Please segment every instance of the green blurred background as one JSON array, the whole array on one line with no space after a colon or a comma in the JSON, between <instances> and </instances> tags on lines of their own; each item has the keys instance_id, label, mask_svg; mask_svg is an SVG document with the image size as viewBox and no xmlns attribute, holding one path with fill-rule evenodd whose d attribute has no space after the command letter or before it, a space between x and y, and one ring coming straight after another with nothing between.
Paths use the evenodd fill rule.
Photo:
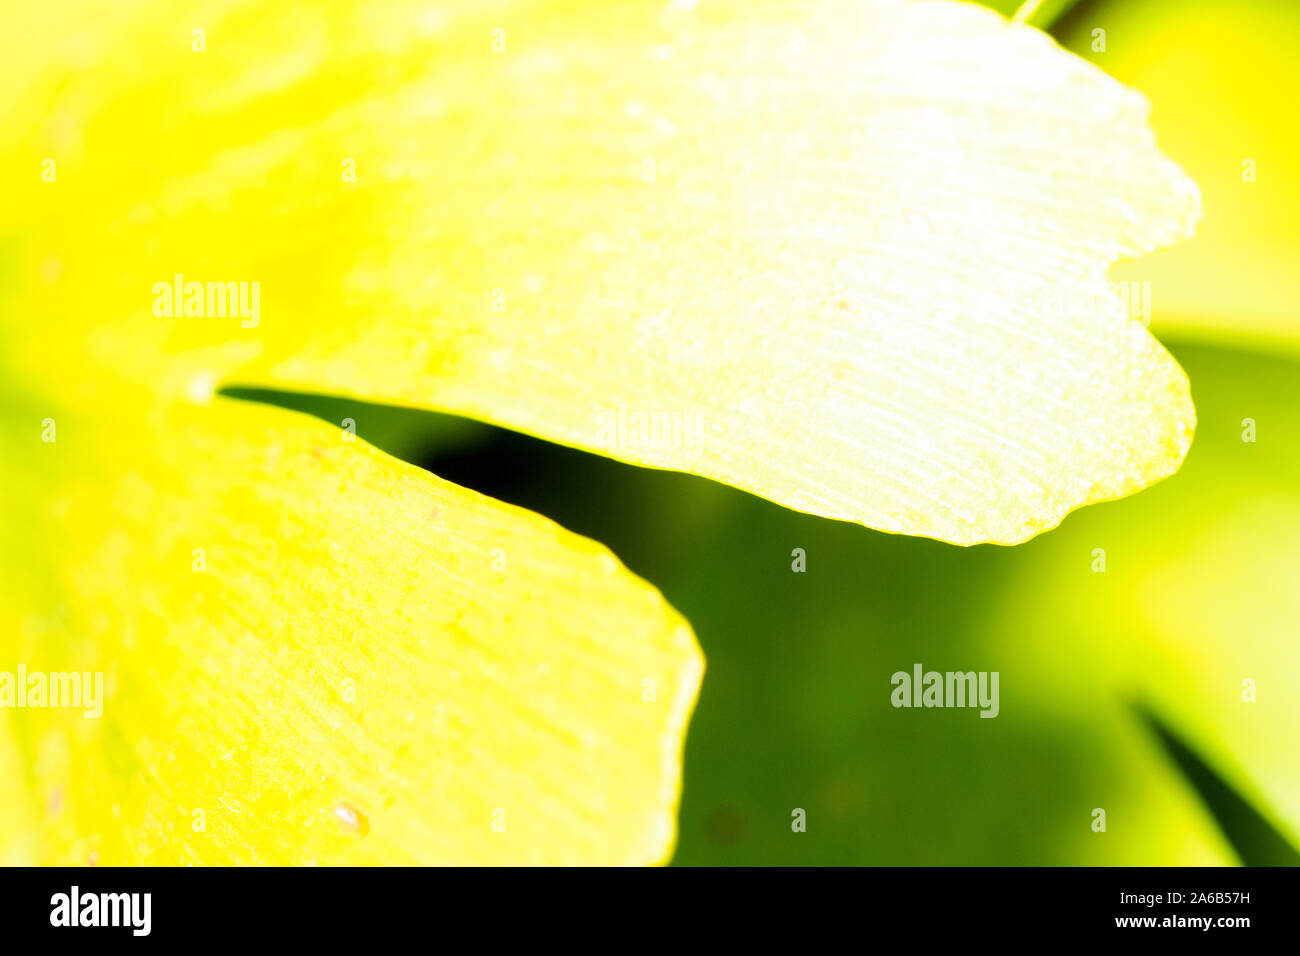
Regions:
<instances>
[{"instance_id":1,"label":"green blurred background","mask_svg":"<svg viewBox=\"0 0 1300 956\"><path fill-rule=\"evenodd\" d=\"M1152 282L1153 331L1188 371L1200 420L1196 440L1180 474L1132 498L1085 509L1025 546L964 549L803 515L700 478L636 468L461 419L339 400L240 392L312 412L334 422L354 417L361 437L454 481L535 510L610 546L630 568L656 585L693 624L709 663L686 749L677 864L1180 864L1293 863L1300 824L1300 419L1300 322L1295 318L1300 157L1292 127L1298 86L1286 55L1300 44L1300 3L1080 2L1046 1L1033 22L1051 26L1061 44L1149 95L1159 145L1202 185L1207 217L1196 240L1117 269L1112 277ZM897 710L890 705L890 675L920 662L928 669L1000 672L1001 713L992 721L963 709ZM794 548L806 550L807 572L792 572ZM806 811L806 833L791 829L794 809ZM1105 833L1092 828L1097 808L1106 811ZM1254 160L1256 180L1243 179L1244 159ZM1095 572L1097 548L1105 550L1105 572Z\"/></svg>"}]
</instances>

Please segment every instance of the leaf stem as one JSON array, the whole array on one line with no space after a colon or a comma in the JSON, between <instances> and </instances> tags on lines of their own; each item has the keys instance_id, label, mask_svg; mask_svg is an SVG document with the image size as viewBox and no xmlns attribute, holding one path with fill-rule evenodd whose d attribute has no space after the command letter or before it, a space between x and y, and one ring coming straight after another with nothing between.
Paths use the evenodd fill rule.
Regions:
<instances>
[{"instance_id":1,"label":"leaf stem","mask_svg":"<svg viewBox=\"0 0 1300 956\"><path fill-rule=\"evenodd\" d=\"M1025 0L1012 17L1012 22L1019 23L1026 23L1034 14L1042 4L1042 0Z\"/></svg>"}]
</instances>

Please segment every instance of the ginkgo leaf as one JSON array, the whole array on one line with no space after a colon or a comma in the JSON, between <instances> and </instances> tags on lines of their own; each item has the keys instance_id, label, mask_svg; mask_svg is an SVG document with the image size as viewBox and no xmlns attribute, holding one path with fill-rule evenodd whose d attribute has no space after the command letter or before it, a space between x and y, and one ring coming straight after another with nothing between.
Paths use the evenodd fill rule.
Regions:
<instances>
[{"instance_id":1,"label":"ginkgo leaf","mask_svg":"<svg viewBox=\"0 0 1300 956\"><path fill-rule=\"evenodd\" d=\"M103 695L79 708L9 707L0 711L0 860L33 863L649 863L665 859L673 847L683 734L701 677L702 659L688 627L652 587L630 575L605 549L530 513L456 487L307 416L222 398L209 405L126 402L117 388L111 412L61 402L45 405L55 438L45 443L36 400L3 421L6 473L4 671L103 674Z\"/></svg>"},{"instance_id":2,"label":"ginkgo leaf","mask_svg":"<svg viewBox=\"0 0 1300 956\"><path fill-rule=\"evenodd\" d=\"M1103 3L1065 25L1062 42L1119 79L1136 87L1158 104L1151 122L1162 142L1204 189L1206 220L1195 239L1115 271L1116 280L1148 284L1152 328L1161 335L1174 334L1233 347L1247 341L1295 352L1300 345L1296 302L1300 300L1300 234L1295 225L1300 218L1300 134L1293 119L1300 81L1294 62L1300 26L1291 0L1259 0L1245 8L1212 0L1183 0L1177 3Z\"/></svg>"},{"instance_id":3,"label":"ginkgo leaf","mask_svg":"<svg viewBox=\"0 0 1300 956\"><path fill-rule=\"evenodd\" d=\"M1190 234L1199 209L1196 187L1154 148L1145 101L1037 32L970 5L852 0L618 4L515 2L451 10L422 4L240 5L224 13L115 14L112 28L88 20L102 42L69 40L69 19L54 17L53 55L86 71L34 90L14 115L31 118L9 151L20 193L5 216L22 239L23 273L46 278L30 295L52 319L26 332L28 352L46 354L94 315L92 358L200 395L214 382L322 391L461 413L638 464L696 472L806 511L960 543L1024 541L1081 505L1134 492L1178 468L1195 427L1186 378L1106 283L1107 266ZM57 184L37 180L39 157L59 155ZM245 282L242 313L215 297L239 292Z\"/></svg>"}]
</instances>

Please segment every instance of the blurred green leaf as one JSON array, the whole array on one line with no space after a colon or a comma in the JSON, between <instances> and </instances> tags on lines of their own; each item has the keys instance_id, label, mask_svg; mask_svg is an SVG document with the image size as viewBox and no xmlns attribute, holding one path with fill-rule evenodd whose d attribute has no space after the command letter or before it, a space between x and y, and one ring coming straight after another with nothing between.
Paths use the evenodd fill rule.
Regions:
<instances>
[{"instance_id":1,"label":"blurred green leaf","mask_svg":"<svg viewBox=\"0 0 1300 956\"><path fill-rule=\"evenodd\" d=\"M1201 796L1243 863L1253 866L1300 866L1300 853L1272 823L1210 766L1171 728L1154 711L1137 703L1134 708L1136 714L1151 730L1174 762Z\"/></svg>"}]
</instances>

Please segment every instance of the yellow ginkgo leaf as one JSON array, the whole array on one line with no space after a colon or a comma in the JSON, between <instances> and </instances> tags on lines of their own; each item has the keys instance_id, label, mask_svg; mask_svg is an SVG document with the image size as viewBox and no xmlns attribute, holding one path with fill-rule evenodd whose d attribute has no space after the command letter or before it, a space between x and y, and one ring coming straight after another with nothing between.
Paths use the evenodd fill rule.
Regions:
<instances>
[{"instance_id":1,"label":"yellow ginkgo leaf","mask_svg":"<svg viewBox=\"0 0 1300 956\"><path fill-rule=\"evenodd\" d=\"M537 516L450 485L307 416L222 398L209 405L126 403L123 389L113 389L112 413L50 403L45 431L34 400L4 421L6 599L0 693L22 686L27 707L10 699L0 714L0 860L7 862L133 864L232 863L649 863L665 859L673 847L682 740L703 664L690 630L657 592L628 573L606 550ZM56 710L51 674L84 674L76 701L66 688ZM50 689L35 702L33 679Z\"/></svg>"},{"instance_id":2,"label":"yellow ginkgo leaf","mask_svg":"<svg viewBox=\"0 0 1300 956\"><path fill-rule=\"evenodd\" d=\"M960 543L1024 541L1083 504L1131 493L1175 471L1190 442L1195 420L1185 377L1106 282L1108 266L1190 234L1199 211L1197 188L1155 149L1144 100L1035 31L972 5L857 1L654 3L512 3L450 9L419 4L249 5L204 20L182 3L171 16L120 14L101 44L50 40L66 60L92 64L57 87L39 85L16 115L42 117L20 136L19 195L8 213L50 321L31 331L30 352L46 355L92 314L109 328L92 341L92 356L180 392L204 393L215 382L321 390L465 414L635 463L697 472L806 511ZM61 155L57 184L38 181L39 157Z\"/></svg>"}]
</instances>

